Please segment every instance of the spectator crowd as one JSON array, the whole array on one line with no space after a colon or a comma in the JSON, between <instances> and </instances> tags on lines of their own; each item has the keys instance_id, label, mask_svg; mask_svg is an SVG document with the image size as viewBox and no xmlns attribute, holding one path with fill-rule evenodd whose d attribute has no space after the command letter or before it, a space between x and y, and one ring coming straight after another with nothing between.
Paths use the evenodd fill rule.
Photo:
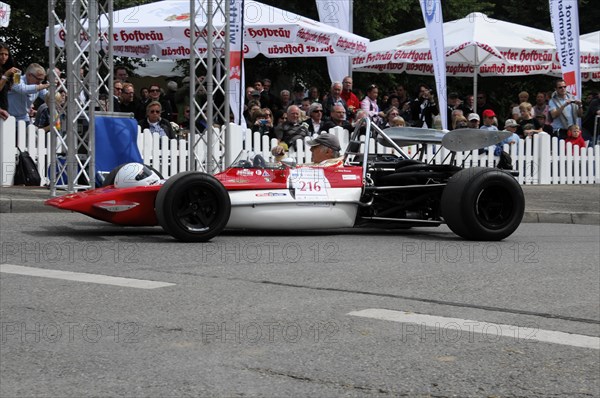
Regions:
<instances>
[{"instance_id":1,"label":"spectator crowd","mask_svg":"<svg viewBox=\"0 0 600 398\"><path fill-rule=\"evenodd\" d=\"M410 87L400 84L392 88L381 88L374 84L361 88L354 87L352 77L347 76L340 82L333 82L323 94L319 87L296 84L292 87L274 90L270 78L256 79L245 87L243 102L243 116L245 124L252 130L276 139L285 149L293 147L298 138L310 137L314 138L336 126L351 131L357 120L367 117L381 128L409 126L413 127L442 129L438 100L428 84L416 84L412 97ZM475 95L450 92L447 98L447 125L449 130L465 128L491 130L506 130L514 133L506 143L516 143L518 138L526 138L542 131L578 146L587 146L594 136L594 122L600 111L598 92L592 92L582 101L569 94L565 80L557 79L549 90L540 90L532 95L526 91L518 92L509 108L505 110L492 103L483 91ZM109 99L107 94L102 94L97 103L97 109L108 110L111 100L114 111L132 113L142 128L169 138L181 137L190 129L189 76L178 82L169 80L164 87L159 81L146 87L136 87L129 80L129 72L125 66L117 66L114 71L113 98ZM36 62L21 70L16 67L7 44L0 42L0 118L6 119L9 115L47 131L50 127L49 102L49 72ZM201 104L207 100L202 78L198 78L197 102ZM59 111L66 100L64 90L58 90L54 100ZM200 118L196 122L196 128L202 132L210 124ZM60 79L62 75L58 70L54 78ZM213 123L222 124L224 120L217 120ZM504 121L499 115L507 116Z\"/></svg>"}]
</instances>

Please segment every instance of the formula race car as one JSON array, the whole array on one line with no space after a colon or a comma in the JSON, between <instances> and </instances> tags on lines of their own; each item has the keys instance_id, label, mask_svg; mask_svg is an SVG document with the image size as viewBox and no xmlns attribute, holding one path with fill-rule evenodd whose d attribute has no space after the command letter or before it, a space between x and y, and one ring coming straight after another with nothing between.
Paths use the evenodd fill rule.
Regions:
<instances>
[{"instance_id":1,"label":"formula race car","mask_svg":"<svg viewBox=\"0 0 600 398\"><path fill-rule=\"evenodd\" d=\"M504 239L516 230L522 219L525 205L522 189L511 173L497 168L464 168L456 164L455 152L484 148L499 143L511 134L506 132L464 129L447 132L415 128L393 128L382 130L371 124L370 119L362 119L351 135L341 163L333 168L319 165L295 165L291 162L268 162L259 155L252 157L242 153L228 169L214 176L203 172L182 172L164 181L145 165L131 164L119 166L108 175L103 187L46 200L47 205L82 213L97 219L120 225L137 226L159 225L176 239L189 242L206 242L226 229L279 230L316 230L355 227L381 228L385 229L448 225L453 232L466 239L494 241ZM431 164L405 154L403 146L428 143L449 149L449 164ZM369 150L371 136L384 146L394 148L393 154L376 154Z\"/></svg>"}]
</instances>

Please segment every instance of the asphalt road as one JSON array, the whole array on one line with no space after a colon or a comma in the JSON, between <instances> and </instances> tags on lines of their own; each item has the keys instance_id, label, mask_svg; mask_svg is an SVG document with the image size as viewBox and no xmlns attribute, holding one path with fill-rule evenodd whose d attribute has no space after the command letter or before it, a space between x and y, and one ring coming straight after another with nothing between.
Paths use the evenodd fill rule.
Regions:
<instances>
[{"instance_id":1,"label":"asphalt road","mask_svg":"<svg viewBox=\"0 0 600 398\"><path fill-rule=\"evenodd\" d=\"M0 396L366 396L600 396L600 244L599 225L524 224L507 240L496 243L464 242L444 227L398 231L348 230L339 232L259 235L254 233L227 233L206 244L181 244L157 228L121 228L70 213L23 214L0 214L1 241L0 282ZM151 282L165 282L171 284L151 289ZM54 274L52 270L68 271L79 274Z\"/></svg>"}]
</instances>

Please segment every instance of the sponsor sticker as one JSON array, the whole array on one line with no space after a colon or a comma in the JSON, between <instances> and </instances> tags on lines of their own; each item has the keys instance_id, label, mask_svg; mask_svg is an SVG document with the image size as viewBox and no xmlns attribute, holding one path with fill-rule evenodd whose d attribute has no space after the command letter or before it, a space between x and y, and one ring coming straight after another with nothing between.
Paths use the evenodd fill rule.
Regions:
<instances>
[{"instance_id":1,"label":"sponsor sticker","mask_svg":"<svg viewBox=\"0 0 600 398\"><path fill-rule=\"evenodd\" d=\"M236 175L239 176L253 176L254 174L255 173L251 170L245 169L241 169L237 171Z\"/></svg>"},{"instance_id":2,"label":"sponsor sticker","mask_svg":"<svg viewBox=\"0 0 600 398\"><path fill-rule=\"evenodd\" d=\"M294 191L294 197L299 200L326 200L328 197L328 189L332 187L324 174L324 170L317 168L299 168L290 172L289 181L290 186Z\"/></svg>"},{"instance_id":3,"label":"sponsor sticker","mask_svg":"<svg viewBox=\"0 0 600 398\"><path fill-rule=\"evenodd\" d=\"M287 193L273 192L267 192L263 193L256 193L255 196L258 197L283 197L287 196Z\"/></svg>"}]
</instances>

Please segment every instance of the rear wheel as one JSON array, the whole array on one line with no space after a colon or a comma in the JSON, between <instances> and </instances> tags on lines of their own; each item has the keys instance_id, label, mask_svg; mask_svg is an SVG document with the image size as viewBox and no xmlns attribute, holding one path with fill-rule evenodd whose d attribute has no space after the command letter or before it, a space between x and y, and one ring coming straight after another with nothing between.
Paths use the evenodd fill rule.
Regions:
<instances>
[{"instance_id":1,"label":"rear wheel","mask_svg":"<svg viewBox=\"0 0 600 398\"><path fill-rule=\"evenodd\" d=\"M516 180L506 172L495 169L481 168L469 168L460 171L450 178L442 195L441 206L442 215L449 228L458 235L469 240L498 241L505 238L513 233L519 226L523 216L525 204L522 189Z\"/></svg>"},{"instance_id":2,"label":"rear wheel","mask_svg":"<svg viewBox=\"0 0 600 398\"><path fill-rule=\"evenodd\" d=\"M163 229L177 239L186 242L203 242L209 240L223 231L229 219L231 208L229 194L222 184L217 179L210 175L198 172L184 172L171 177L161 188L158 193L155 204L156 215L159 223Z\"/></svg>"}]
</instances>

